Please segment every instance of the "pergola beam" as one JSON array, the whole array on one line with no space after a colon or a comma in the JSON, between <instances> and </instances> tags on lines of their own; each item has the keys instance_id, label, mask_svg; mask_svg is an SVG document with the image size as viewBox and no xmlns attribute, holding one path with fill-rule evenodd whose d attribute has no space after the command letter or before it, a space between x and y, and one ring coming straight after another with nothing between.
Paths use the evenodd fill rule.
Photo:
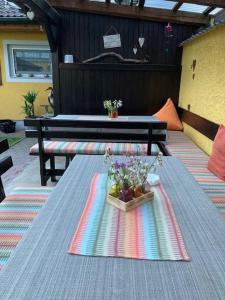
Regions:
<instances>
[{"instance_id":1,"label":"pergola beam","mask_svg":"<svg viewBox=\"0 0 225 300\"><path fill-rule=\"evenodd\" d=\"M180 3L181 1L182 5L184 3L196 4L198 5L211 6L223 8L225 8L225 0L165 0L168 1L172 1Z\"/></svg>"},{"instance_id":2,"label":"pergola beam","mask_svg":"<svg viewBox=\"0 0 225 300\"><path fill-rule=\"evenodd\" d=\"M13 2L24 10L25 7L29 7L38 15L42 17L46 17L52 23L57 25L60 21L60 17L61 18L58 12L52 7L49 4L46 0L11 0L11 2Z\"/></svg>"},{"instance_id":3,"label":"pergola beam","mask_svg":"<svg viewBox=\"0 0 225 300\"><path fill-rule=\"evenodd\" d=\"M26 24L6 24L8 23L2 24L0 21L0 31L15 32L41 32L40 25Z\"/></svg>"},{"instance_id":4,"label":"pergola beam","mask_svg":"<svg viewBox=\"0 0 225 300\"><path fill-rule=\"evenodd\" d=\"M59 13L45 0L12 0L12 2L13 2L19 6L24 11L26 11L30 9L35 13L35 20L39 23L44 26L48 39L51 51L54 52L57 50L58 42L58 34L60 27L60 23L61 17Z\"/></svg>"},{"instance_id":5,"label":"pergola beam","mask_svg":"<svg viewBox=\"0 0 225 300\"><path fill-rule=\"evenodd\" d=\"M51 5L57 9L73 10L76 11L91 13L117 16L121 17L141 19L145 20L179 23L190 25L205 25L209 23L210 18L201 14L185 12L181 12L179 11L175 14L172 10L168 10L155 8L151 8L143 7L141 10L139 7L135 7L119 5L112 4L110 3L106 5L105 3L88 1L86 0L81 1L79 0L47 0Z\"/></svg>"},{"instance_id":6,"label":"pergola beam","mask_svg":"<svg viewBox=\"0 0 225 300\"><path fill-rule=\"evenodd\" d=\"M139 0L139 8L142 9L143 9L143 8L145 4L145 0Z\"/></svg>"},{"instance_id":7,"label":"pergola beam","mask_svg":"<svg viewBox=\"0 0 225 300\"><path fill-rule=\"evenodd\" d=\"M210 6L212 7L208 7L203 13L206 17L208 15L217 7L213 6Z\"/></svg>"},{"instance_id":8,"label":"pergola beam","mask_svg":"<svg viewBox=\"0 0 225 300\"><path fill-rule=\"evenodd\" d=\"M173 10L172 8L173 12L177 12L180 7L182 6L183 2L184 1L179 1L181 2L177 2L173 8Z\"/></svg>"}]
</instances>

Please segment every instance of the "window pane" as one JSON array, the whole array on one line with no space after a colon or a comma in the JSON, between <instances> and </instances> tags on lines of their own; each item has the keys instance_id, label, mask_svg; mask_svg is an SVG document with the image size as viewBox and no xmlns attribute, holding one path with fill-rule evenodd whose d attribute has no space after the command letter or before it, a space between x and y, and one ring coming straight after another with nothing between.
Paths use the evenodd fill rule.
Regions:
<instances>
[{"instance_id":1,"label":"window pane","mask_svg":"<svg viewBox=\"0 0 225 300\"><path fill-rule=\"evenodd\" d=\"M51 54L49 50L44 50L22 49L15 49L14 47L13 51L14 65L15 75L25 74L36 75L51 75Z\"/></svg>"}]
</instances>

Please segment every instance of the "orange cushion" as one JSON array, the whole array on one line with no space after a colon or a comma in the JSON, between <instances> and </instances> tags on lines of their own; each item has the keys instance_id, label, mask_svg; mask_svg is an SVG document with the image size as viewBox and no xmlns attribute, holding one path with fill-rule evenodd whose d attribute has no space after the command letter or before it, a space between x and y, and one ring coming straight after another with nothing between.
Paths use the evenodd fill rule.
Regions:
<instances>
[{"instance_id":1,"label":"orange cushion","mask_svg":"<svg viewBox=\"0 0 225 300\"><path fill-rule=\"evenodd\" d=\"M167 122L167 129L170 130L178 130L182 131L183 130L183 126L179 118L175 107L172 100L169 98L166 103L154 116L158 118L158 119L162 121Z\"/></svg>"},{"instance_id":2,"label":"orange cushion","mask_svg":"<svg viewBox=\"0 0 225 300\"><path fill-rule=\"evenodd\" d=\"M221 125L220 126L214 140L212 153L209 159L208 164L208 169L218 177L223 180L225 181L225 126Z\"/></svg>"}]
</instances>

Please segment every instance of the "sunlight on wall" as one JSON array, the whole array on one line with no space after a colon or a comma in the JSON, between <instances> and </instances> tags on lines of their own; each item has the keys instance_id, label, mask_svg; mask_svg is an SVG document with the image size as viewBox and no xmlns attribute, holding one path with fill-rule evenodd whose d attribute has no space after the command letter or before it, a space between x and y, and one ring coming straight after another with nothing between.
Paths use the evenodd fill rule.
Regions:
<instances>
[{"instance_id":1,"label":"sunlight on wall","mask_svg":"<svg viewBox=\"0 0 225 300\"><path fill-rule=\"evenodd\" d=\"M183 46L182 71L179 101L179 106L187 110L189 104L190 106L190 111L218 124L225 124L225 25L213 29L209 32ZM212 142L189 126L185 126L185 133L192 138L205 152L210 153ZM196 60L195 68L193 69L193 61Z\"/></svg>"},{"instance_id":2,"label":"sunlight on wall","mask_svg":"<svg viewBox=\"0 0 225 300\"><path fill-rule=\"evenodd\" d=\"M12 82L7 82L6 77L4 60L3 45L3 41L6 40L31 41L47 41L47 38L45 34L41 32L36 32L32 33L28 32L0 32L0 59L2 78L2 85L0 85L0 119L6 119L21 120L25 117L22 112L23 99L22 99L21 95L25 94L28 90L34 90L39 91L39 95L35 104L35 114L40 115L44 113L43 108L40 107L41 104L47 104L47 95L46 88L52 85L51 83L32 83L26 82L22 83Z\"/></svg>"}]
</instances>

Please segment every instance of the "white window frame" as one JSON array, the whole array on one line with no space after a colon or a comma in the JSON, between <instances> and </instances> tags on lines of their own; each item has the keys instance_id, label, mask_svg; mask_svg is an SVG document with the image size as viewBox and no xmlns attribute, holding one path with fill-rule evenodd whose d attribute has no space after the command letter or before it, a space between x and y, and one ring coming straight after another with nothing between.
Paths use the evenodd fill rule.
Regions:
<instances>
[{"instance_id":1,"label":"white window frame","mask_svg":"<svg viewBox=\"0 0 225 300\"><path fill-rule=\"evenodd\" d=\"M23 82L34 83L52 83L52 77L46 78L40 76L40 77L29 78L27 77L12 77L10 73L10 59L8 51L8 46L10 46L15 45L18 50L18 48L22 49L26 49L26 45L29 45L29 49L38 49L38 45L40 48L40 50L42 50L41 46L49 46L48 42L42 41L38 41L32 40L34 41L14 40L4 40L3 42L4 56L5 67L6 79L7 82L18 82L25 83ZM14 59L12 62L14 66ZM30 47L33 46L34 48Z\"/></svg>"}]
</instances>

